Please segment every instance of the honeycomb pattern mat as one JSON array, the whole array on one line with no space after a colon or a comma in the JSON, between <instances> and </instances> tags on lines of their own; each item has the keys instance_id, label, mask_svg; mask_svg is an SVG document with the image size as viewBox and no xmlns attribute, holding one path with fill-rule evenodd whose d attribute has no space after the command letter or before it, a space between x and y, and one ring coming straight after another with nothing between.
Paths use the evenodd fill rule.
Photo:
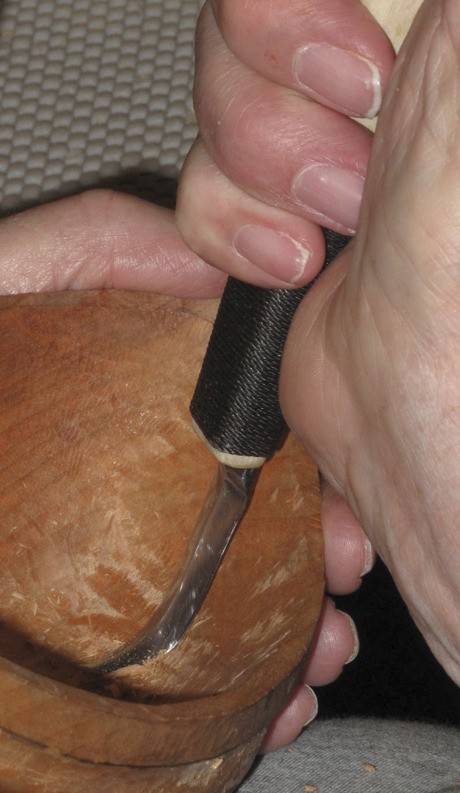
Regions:
<instances>
[{"instance_id":1,"label":"honeycomb pattern mat","mask_svg":"<svg viewBox=\"0 0 460 793\"><path fill-rule=\"evenodd\" d=\"M126 190L167 204L173 201L177 174L196 133L192 102L194 35L197 16L204 0L20 0L0 0L0 215L28 206L95 186L109 186Z\"/></svg>"}]
</instances>

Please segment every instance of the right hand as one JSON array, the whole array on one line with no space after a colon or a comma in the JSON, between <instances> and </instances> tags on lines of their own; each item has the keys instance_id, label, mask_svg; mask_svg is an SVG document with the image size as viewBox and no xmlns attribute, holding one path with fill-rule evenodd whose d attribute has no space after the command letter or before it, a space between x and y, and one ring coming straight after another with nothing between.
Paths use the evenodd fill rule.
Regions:
<instances>
[{"instance_id":1,"label":"right hand","mask_svg":"<svg viewBox=\"0 0 460 793\"><path fill-rule=\"evenodd\" d=\"M324 255L324 243L319 224L350 235L355 231L373 134L348 116L375 115L395 57L386 35L359 0L254 0L207 0L198 27L195 103L200 135L187 160L181 179L177 211L178 225L186 243L206 261L225 272L262 286L299 286L311 280L319 271Z\"/></svg>"}]
</instances>

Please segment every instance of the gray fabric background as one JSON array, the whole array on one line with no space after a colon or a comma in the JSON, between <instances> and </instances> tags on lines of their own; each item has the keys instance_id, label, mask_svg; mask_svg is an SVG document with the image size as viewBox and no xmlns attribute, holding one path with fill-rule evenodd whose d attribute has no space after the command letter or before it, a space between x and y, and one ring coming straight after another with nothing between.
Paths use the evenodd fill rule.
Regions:
<instances>
[{"instance_id":1,"label":"gray fabric background","mask_svg":"<svg viewBox=\"0 0 460 793\"><path fill-rule=\"evenodd\" d=\"M196 132L191 97L194 31L200 0L0 0L0 215L91 187L111 186L166 204L173 205L177 174ZM382 565L378 565L358 594L340 599L339 606L351 612L357 621L362 641L361 655L337 683L319 692L320 718L294 746L263 759L240 788L242 793L302 793L309 784L322 793L386 793L391 791L446 793L458 789L460 779L459 692L434 662L412 624Z\"/></svg>"},{"instance_id":2,"label":"gray fabric background","mask_svg":"<svg viewBox=\"0 0 460 793\"><path fill-rule=\"evenodd\" d=\"M316 793L454 793L460 791L460 738L457 730L418 724L409 725L401 722L385 722L381 720L347 719L318 722L313 725L290 747L264 758L240 788L240 793L306 793L309 789Z\"/></svg>"},{"instance_id":3,"label":"gray fabric background","mask_svg":"<svg viewBox=\"0 0 460 793\"><path fill-rule=\"evenodd\" d=\"M147 196L168 198L179 167L195 135L195 127L191 96L193 73L194 28L202 0L77 0L0 0L0 211L4 212L88 187L106 185L126 188Z\"/></svg>"}]
</instances>

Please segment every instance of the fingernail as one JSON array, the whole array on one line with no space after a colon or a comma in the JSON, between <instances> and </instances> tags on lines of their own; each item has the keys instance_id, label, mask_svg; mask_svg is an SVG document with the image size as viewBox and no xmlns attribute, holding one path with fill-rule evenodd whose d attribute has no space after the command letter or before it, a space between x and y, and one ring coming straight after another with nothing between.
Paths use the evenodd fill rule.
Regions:
<instances>
[{"instance_id":1,"label":"fingernail","mask_svg":"<svg viewBox=\"0 0 460 793\"><path fill-rule=\"evenodd\" d=\"M296 201L317 215L320 221L332 221L342 224L350 234L356 229L364 185L364 178L354 172L334 166L319 164L314 164L301 171L296 177L293 184L293 195Z\"/></svg>"},{"instance_id":2,"label":"fingernail","mask_svg":"<svg viewBox=\"0 0 460 793\"><path fill-rule=\"evenodd\" d=\"M286 233L276 231L270 228L256 225L246 225L237 232L233 240L233 245L236 253L261 269L287 283L297 283L302 277L310 255L310 251Z\"/></svg>"},{"instance_id":3,"label":"fingernail","mask_svg":"<svg viewBox=\"0 0 460 793\"><path fill-rule=\"evenodd\" d=\"M352 663L355 660L359 653L360 647L360 643L357 629L355 624L353 620L350 615L342 611L338 610L336 611L346 617L350 625L354 641L353 650L349 658L345 661L345 665Z\"/></svg>"},{"instance_id":4,"label":"fingernail","mask_svg":"<svg viewBox=\"0 0 460 793\"><path fill-rule=\"evenodd\" d=\"M363 577L369 573L372 569L374 565L375 559L375 553L372 545L370 541L366 537L364 544L364 563L362 571L359 577Z\"/></svg>"},{"instance_id":5,"label":"fingernail","mask_svg":"<svg viewBox=\"0 0 460 793\"><path fill-rule=\"evenodd\" d=\"M317 98L321 98L349 115L371 118L377 114L381 104L382 90L380 73L375 63L355 53L325 44L310 44L299 49L294 56L294 73L297 81Z\"/></svg>"},{"instance_id":6,"label":"fingernail","mask_svg":"<svg viewBox=\"0 0 460 793\"><path fill-rule=\"evenodd\" d=\"M311 714L308 719L304 724L303 727L307 726L317 717L318 713L318 700L316 695L314 691L307 685L304 686L309 692L311 696L312 702L312 709Z\"/></svg>"}]
</instances>

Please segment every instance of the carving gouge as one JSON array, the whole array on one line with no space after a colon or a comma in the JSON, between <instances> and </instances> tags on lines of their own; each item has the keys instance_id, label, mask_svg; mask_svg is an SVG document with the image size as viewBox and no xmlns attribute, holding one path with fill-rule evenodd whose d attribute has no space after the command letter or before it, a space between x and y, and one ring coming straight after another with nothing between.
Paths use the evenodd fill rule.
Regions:
<instances>
[{"instance_id":1,"label":"carving gouge","mask_svg":"<svg viewBox=\"0 0 460 793\"><path fill-rule=\"evenodd\" d=\"M226 549L249 503L259 469L278 447L286 431L278 400L278 383L282 353L293 315L308 287L294 290L271 290L258 288L229 277L219 308L190 409L195 430L218 461L217 474L206 499L179 572L162 602L144 629L121 649L91 668L96 672L107 673L132 664L140 664L156 655L160 650L169 651L175 646L195 617L210 587ZM325 230L326 246L325 266L340 252L348 241L347 237Z\"/></svg>"}]
</instances>

